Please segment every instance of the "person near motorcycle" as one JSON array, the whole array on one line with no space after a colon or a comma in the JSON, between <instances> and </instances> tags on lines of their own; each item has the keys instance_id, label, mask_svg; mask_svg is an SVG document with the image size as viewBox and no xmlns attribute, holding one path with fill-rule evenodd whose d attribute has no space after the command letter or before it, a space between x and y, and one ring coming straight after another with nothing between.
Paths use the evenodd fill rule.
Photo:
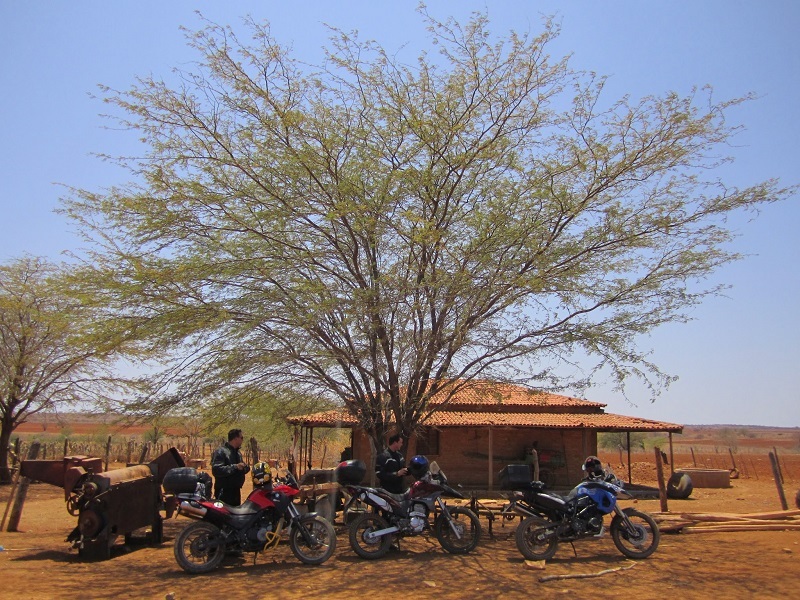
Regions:
<instances>
[{"instance_id":1,"label":"person near motorcycle","mask_svg":"<svg viewBox=\"0 0 800 600\"><path fill-rule=\"evenodd\" d=\"M388 438L388 447L382 452L378 456L376 460L376 474L382 488L389 492L396 494L401 494L405 492L404 477L408 474L408 470L405 465L405 460L400 451L403 444L403 440L400 434L394 434Z\"/></svg>"},{"instance_id":2,"label":"person near motorcycle","mask_svg":"<svg viewBox=\"0 0 800 600\"><path fill-rule=\"evenodd\" d=\"M240 450L243 440L243 434L241 429L231 429L228 433L228 441L213 452L211 462L214 479L214 497L227 504L235 506L241 505L241 489L245 480L245 476L250 470L249 466L244 462Z\"/></svg>"}]
</instances>

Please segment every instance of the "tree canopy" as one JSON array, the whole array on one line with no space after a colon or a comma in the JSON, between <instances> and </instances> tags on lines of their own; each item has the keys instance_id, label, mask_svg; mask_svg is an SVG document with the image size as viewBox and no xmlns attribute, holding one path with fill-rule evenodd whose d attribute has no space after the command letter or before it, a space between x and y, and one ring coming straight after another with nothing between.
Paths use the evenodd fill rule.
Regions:
<instances>
[{"instance_id":1,"label":"tree canopy","mask_svg":"<svg viewBox=\"0 0 800 600\"><path fill-rule=\"evenodd\" d=\"M0 265L0 481L9 482L8 450L11 434L33 414L80 402L92 402L117 389L120 383L114 380L107 370L108 359L113 355L114 342L100 335L88 309L78 300L66 284L63 269L40 258L25 257Z\"/></svg>"},{"instance_id":2,"label":"tree canopy","mask_svg":"<svg viewBox=\"0 0 800 600\"><path fill-rule=\"evenodd\" d=\"M97 283L92 297L120 322L120 335L139 344L140 351L165 361L142 408L150 410L201 402L228 404L288 390L343 402L378 444L390 426L408 434L434 410L428 399L477 378L510 380L553 389L587 383L554 377L553 367L580 351L588 379L596 368L609 369L619 384L638 376L657 389L670 379L636 345L636 337L668 322L685 320L688 309L719 290L702 282L721 265L738 257L725 248L732 235L724 220L733 212L784 198L790 191L769 180L738 190L714 175L737 128L726 123L728 110L749 98L715 101L710 90L606 100L603 77L571 70L567 58L551 59L547 45L560 33L557 25L545 19L540 33L493 36L487 16L476 13L468 23L439 22L422 10L432 50L408 65L378 43L333 28L323 65L305 65L273 37L268 24L247 21L252 38L242 43L233 28L212 24L187 36L200 61L169 82L145 76L124 91L103 89L121 124L138 132L147 150L141 158L116 157L132 174L131 182L105 191L75 189L63 206L91 242L84 277Z\"/></svg>"}]
</instances>

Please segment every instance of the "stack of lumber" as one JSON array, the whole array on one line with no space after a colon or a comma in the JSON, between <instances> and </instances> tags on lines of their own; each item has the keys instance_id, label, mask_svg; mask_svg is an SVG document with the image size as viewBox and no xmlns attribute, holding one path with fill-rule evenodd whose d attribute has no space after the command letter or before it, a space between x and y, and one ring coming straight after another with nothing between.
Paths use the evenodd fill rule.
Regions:
<instances>
[{"instance_id":1,"label":"stack of lumber","mask_svg":"<svg viewBox=\"0 0 800 600\"><path fill-rule=\"evenodd\" d=\"M759 513L738 514L732 513L652 513L653 517L659 525L661 532L676 533L698 533L781 530L800 530L800 510L790 510Z\"/></svg>"}]
</instances>

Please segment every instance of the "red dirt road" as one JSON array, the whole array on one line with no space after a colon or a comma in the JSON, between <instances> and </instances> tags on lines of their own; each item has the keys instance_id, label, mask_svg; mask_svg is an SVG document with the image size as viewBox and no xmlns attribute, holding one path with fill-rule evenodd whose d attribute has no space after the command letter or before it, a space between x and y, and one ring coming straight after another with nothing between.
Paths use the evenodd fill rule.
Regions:
<instances>
[{"instance_id":1,"label":"red dirt road","mask_svg":"<svg viewBox=\"0 0 800 600\"><path fill-rule=\"evenodd\" d=\"M169 593L177 600L203 598L360 598L382 594L403 598L585 598L596 596L643 598L784 598L797 597L800 574L800 531L761 531L732 533L664 534L659 549L649 560L631 562L616 550L609 536L597 541L562 546L543 570L529 569L512 540L517 521L504 524L495 520L493 538L488 535L487 519L483 518L484 534L477 551L465 556L447 555L433 538L403 539L401 550L376 561L363 561L350 550L344 528L337 527L338 547L334 557L319 568L300 564L284 543L274 552L259 556L257 562L231 559L219 570L207 576L188 576L176 565L171 546L176 533L189 522L183 518L165 521L165 543L155 547L136 545L115 547L111 561L83 562L64 540L77 521L66 512L61 489L44 484L31 485L18 533L0 532L0 598L166 598ZM774 482L762 480L734 480L730 489L697 489L688 500L670 500L670 513L749 512L780 510ZM598 577L540 582L540 576L590 574L619 569ZM659 512L659 500L637 501L637 509ZM0 488L0 506L5 509L9 487ZM796 490L787 488L787 495L792 503Z\"/></svg>"}]
</instances>

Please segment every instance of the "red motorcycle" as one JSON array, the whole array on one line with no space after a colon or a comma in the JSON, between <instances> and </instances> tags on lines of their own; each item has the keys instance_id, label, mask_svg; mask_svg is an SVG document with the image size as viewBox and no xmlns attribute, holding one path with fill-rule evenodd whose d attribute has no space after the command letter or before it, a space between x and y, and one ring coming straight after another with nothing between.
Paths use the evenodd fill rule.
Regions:
<instances>
[{"instance_id":1,"label":"red motorcycle","mask_svg":"<svg viewBox=\"0 0 800 600\"><path fill-rule=\"evenodd\" d=\"M448 552L458 554L471 552L477 545L481 534L480 518L467 507L448 507L441 497L464 498L462 494L448 485L446 477L435 462L431 463L423 456L414 456L407 467L416 480L405 494L393 494L381 488L374 488L358 485L366 472L366 465L360 460L345 461L336 468L336 475L339 483L345 486L351 497L345 508L345 513L359 503L369 508L353 520L349 526L349 541L354 552L364 559L372 559L384 556L390 549L393 536L419 535L432 529L441 546Z\"/></svg>"},{"instance_id":2,"label":"red motorcycle","mask_svg":"<svg viewBox=\"0 0 800 600\"><path fill-rule=\"evenodd\" d=\"M257 463L252 470L254 488L242 505L237 507L207 497L207 486L195 469L185 468L170 470L162 483L166 492L175 494L178 502L178 513L196 520L181 531L175 540L174 553L177 563L186 571L193 574L206 573L218 568L227 553L262 552L277 547L283 531L288 528L288 541L293 554L303 563L317 565L324 563L335 552L336 536L332 524L314 513L301 515L292 500L299 492L297 481L291 473L273 482L270 469L265 463Z\"/></svg>"}]
</instances>

